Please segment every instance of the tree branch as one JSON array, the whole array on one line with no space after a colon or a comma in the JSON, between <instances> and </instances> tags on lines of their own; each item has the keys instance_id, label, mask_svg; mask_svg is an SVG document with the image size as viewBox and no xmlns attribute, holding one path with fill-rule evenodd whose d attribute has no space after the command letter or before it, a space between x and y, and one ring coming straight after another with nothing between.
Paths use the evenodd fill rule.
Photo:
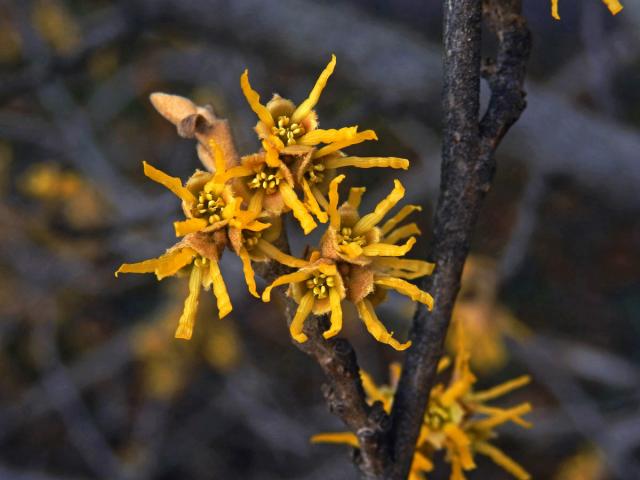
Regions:
<instances>
[{"instance_id":1,"label":"tree branch","mask_svg":"<svg viewBox=\"0 0 640 480\"><path fill-rule=\"evenodd\" d=\"M446 0L444 10L444 88L443 95L444 129L441 187L435 217L431 260L437 264L435 273L422 285L435 297L435 307L431 313L419 307L416 312L411 334L413 345L407 354L391 417L390 441L394 462L389 468L388 478L405 479L409 471L428 398L435 379L437 365L441 357L453 307L460 285L461 274L484 195L489 190L495 167L494 152L511 125L518 119L525 106L523 87L525 68L531 45L530 34L522 17L520 0L484 0L484 13L490 28L496 33L499 43L496 62L483 70L492 92L489 106L483 118L479 122L480 65L482 0Z\"/></svg>"}]
</instances>

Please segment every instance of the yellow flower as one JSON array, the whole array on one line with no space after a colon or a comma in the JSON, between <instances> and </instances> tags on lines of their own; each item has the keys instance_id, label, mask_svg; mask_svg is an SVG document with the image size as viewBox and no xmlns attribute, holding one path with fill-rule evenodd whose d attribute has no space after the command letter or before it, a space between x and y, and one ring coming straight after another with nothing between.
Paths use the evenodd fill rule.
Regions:
<instances>
[{"instance_id":1,"label":"yellow flower","mask_svg":"<svg viewBox=\"0 0 640 480\"><path fill-rule=\"evenodd\" d=\"M294 180L288 167L281 161L275 148L267 142L263 140L264 151L259 153L245 156L241 158L241 165L230 170L230 175L238 179L242 179L244 183L237 185L238 189L248 201L248 209L255 212L264 211L269 216L278 216L291 209L306 235L318 226L307 209L294 190Z\"/></svg>"},{"instance_id":2,"label":"yellow flower","mask_svg":"<svg viewBox=\"0 0 640 480\"><path fill-rule=\"evenodd\" d=\"M498 275L495 260L476 255L472 255L467 258L463 272L461 289L456 301L452 316L454 324L460 324L474 341L470 344L472 368L483 373L494 371L504 366L508 359L508 351L505 344L505 338L511 338L520 341L525 340L530 334L529 330L517 320L507 308L498 302ZM449 335L447 339L447 346L449 351L454 351L456 347L454 335Z\"/></svg>"},{"instance_id":3,"label":"yellow flower","mask_svg":"<svg viewBox=\"0 0 640 480\"><path fill-rule=\"evenodd\" d=\"M291 101L276 95L265 105L260 104L260 95L250 86L247 69L241 76L241 88L250 106L257 116L259 120L255 128L260 138L268 141L280 151L286 147L296 144L310 146L318 144L325 138L326 132L335 132L335 130L327 131L317 129L317 115L313 109L317 103L324 88L335 67L336 61L335 55L332 55L332 59L320 75L309 95L298 107Z\"/></svg>"},{"instance_id":4,"label":"yellow flower","mask_svg":"<svg viewBox=\"0 0 640 480\"><path fill-rule=\"evenodd\" d=\"M185 267L190 267L189 284L189 294L185 302L184 309L175 334L176 338L190 339L192 335L201 287L207 290L211 287L216 297L219 317L223 318L232 311L232 305L222 276L219 268L218 261L226 243L226 233L220 230L213 232L201 232L189 233L178 243L172 247L163 255L159 257L132 264L123 264L115 273L117 278L119 273L155 273L158 280L178 274Z\"/></svg>"},{"instance_id":5,"label":"yellow flower","mask_svg":"<svg viewBox=\"0 0 640 480\"><path fill-rule=\"evenodd\" d=\"M623 5L617 0L601 0L607 7L610 11L612 15L616 15L618 13L623 9ZM560 20L560 18L558 10L558 6L559 0L551 0L552 15L556 20Z\"/></svg>"},{"instance_id":6,"label":"yellow flower","mask_svg":"<svg viewBox=\"0 0 640 480\"><path fill-rule=\"evenodd\" d=\"M298 271L280 276L263 291L262 299L266 302L270 302L272 289L278 286L289 285L288 293L298 304L298 308L290 325L291 336L299 343L304 343L309 339L303 332L304 323L309 314L322 315L330 312L330 329L323 333L324 338L330 338L340 332L342 325L342 311L341 302L345 297L345 289L344 284L334 262L320 257L319 251L312 252L308 261L301 260L290 257L282 262Z\"/></svg>"},{"instance_id":7,"label":"yellow flower","mask_svg":"<svg viewBox=\"0 0 640 480\"><path fill-rule=\"evenodd\" d=\"M414 456L410 477L412 479L424 478L424 473L432 470L434 454L439 451L445 451L445 458L451 465L451 480L465 480L464 471L476 469L474 457L478 454L487 456L519 480L529 479L530 475L519 465L500 450L488 441L496 436L495 427L510 421L528 429L531 425L521 417L532 409L529 403L523 403L511 408L500 408L487 404L492 400L527 384L531 379L527 376L522 376L485 391L475 392L473 388L476 379L469 367L469 353L460 332L458 339L459 347L451 377L448 383L440 383L432 390ZM389 387L377 387L366 374L362 374L363 386L369 402L381 401L386 411L390 413L400 368L395 364L392 368L392 381ZM357 437L351 433L330 433L312 436L313 443L344 443L358 448ZM443 358L437 371L442 372L447 369L450 363L449 358Z\"/></svg>"},{"instance_id":8,"label":"yellow flower","mask_svg":"<svg viewBox=\"0 0 640 480\"><path fill-rule=\"evenodd\" d=\"M347 156L341 150L347 147L369 140L377 140L377 136L372 129L357 133L357 127L349 127L344 129L329 131L334 133L323 138L324 142L330 144L310 150L303 160L292 165L292 170L297 184L304 194L304 201L321 222L326 222L326 214L322 210L328 211L329 206L325 195L338 168L348 167L367 168L380 168L409 169L409 160L396 157L367 157Z\"/></svg>"}]
</instances>

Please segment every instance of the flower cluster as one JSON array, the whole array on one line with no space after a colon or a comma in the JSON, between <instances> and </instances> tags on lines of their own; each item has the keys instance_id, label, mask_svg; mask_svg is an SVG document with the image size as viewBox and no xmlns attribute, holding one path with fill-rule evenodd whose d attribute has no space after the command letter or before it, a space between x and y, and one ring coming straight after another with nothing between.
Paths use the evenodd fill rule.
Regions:
<instances>
[{"instance_id":1,"label":"flower cluster","mask_svg":"<svg viewBox=\"0 0 640 480\"><path fill-rule=\"evenodd\" d=\"M328 339L342 330L342 301L347 300L354 304L367 329L374 338L399 350L409 347L411 342L400 343L377 317L374 307L385 300L388 291L393 290L432 308L433 298L408 281L430 274L434 267L431 263L403 258L412 248L420 231L415 223L401 224L410 213L421 210L417 205L406 205L385 220L404 195L403 185L396 179L393 190L369 213L361 215L358 208L365 188L350 188L346 201L340 202L339 187L346 177L336 172L345 167L408 169L408 160L395 157L356 157L343 152L350 146L378 138L374 131L351 126L335 129L321 129L314 109L336 65L334 55L307 97L299 105L276 94L264 105L250 84L247 70L241 75L240 85L249 105L259 119L254 129L262 146L258 152L239 157L235 150L227 122L214 116L210 108L197 106L186 98L158 93L150 97L160 114L176 125L179 135L197 140L197 153L207 171L197 170L185 183L144 162L145 175L168 189L181 200L184 218L174 223L175 233L181 239L158 258L121 266L116 273L155 273L158 279L185 273L189 275L189 292L175 337L189 339L192 335L200 291L211 288L216 298L220 319L233 310L219 266L220 257L228 249L241 260L248 291L266 302L270 301L273 288L286 285L287 293L299 304L290 328L292 338L305 343L304 322L310 314L330 314L330 327L323 335ZM283 235L282 217L290 212L305 235L327 223L320 243L303 258L297 258L276 247ZM254 262L275 261L293 270L277 278L259 296L254 273Z\"/></svg>"},{"instance_id":2,"label":"flower cluster","mask_svg":"<svg viewBox=\"0 0 640 480\"><path fill-rule=\"evenodd\" d=\"M488 402L530 382L528 375L519 377L484 391L474 391L476 379L469 366L469 353L462 335L462 330L458 327L458 349L449 381L437 384L433 389L426 409L411 468L410 480L423 480L434 467L434 459L438 452L444 452L444 457L451 466L450 480L465 480L465 472L476 468L475 455L485 455L519 480L532 478L524 469L491 442L497 435L495 428L510 421L527 429L532 425L521 417L531 411L531 404L524 403L508 408L495 407ZM369 403L381 402L386 412L390 412L400 372L399 364L392 364L390 368L390 385L377 386L366 372L361 372L361 378ZM358 438L351 432L321 433L312 437L312 442L346 444L358 449ZM445 356L437 369L441 375L450 367L451 359Z\"/></svg>"},{"instance_id":3,"label":"flower cluster","mask_svg":"<svg viewBox=\"0 0 640 480\"><path fill-rule=\"evenodd\" d=\"M601 0L607 7L610 11L612 15L616 15L618 13L623 9L623 5L621 4L619 0ZM551 0L552 15L556 20L560 20L559 11L558 9L559 5L559 0Z\"/></svg>"}]
</instances>

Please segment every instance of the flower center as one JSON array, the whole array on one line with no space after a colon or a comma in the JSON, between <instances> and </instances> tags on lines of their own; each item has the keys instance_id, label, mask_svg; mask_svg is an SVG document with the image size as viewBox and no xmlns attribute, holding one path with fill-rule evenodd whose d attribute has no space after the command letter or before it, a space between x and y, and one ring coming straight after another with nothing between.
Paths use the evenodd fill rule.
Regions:
<instances>
[{"instance_id":1,"label":"flower center","mask_svg":"<svg viewBox=\"0 0 640 480\"><path fill-rule=\"evenodd\" d=\"M434 430L440 429L446 422L451 421L452 417L451 413L443 407L435 403L431 402L428 407L427 411L425 414L425 421L430 428Z\"/></svg>"},{"instance_id":2,"label":"flower center","mask_svg":"<svg viewBox=\"0 0 640 480\"><path fill-rule=\"evenodd\" d=\"M248 184L250 188L255 189L262 188L266 194L270 194L275 193L283 177L277 168L264 167L264 169L257 173L254 177Z\"/></svg>"},{"instance_id":3,"label":"flower center","mask_svg":"<svg viewBox=\"0 0 640 480\"><path fill-rule=\"evenodd\" d=\"M341 239L339 241L339 245L345 245L355 243L360 246L364 246L366 243L365 237L362 235L354 235L352 229L347 227L343 227L340 231L340 235Z\"/></svg>"},{"instance_id":4,"label":"flower center","mask_svg":"<svg viewBox=\"0 0 640 480\"><path fill-rule=\"evenodd\" d=\"M328 276L322 273L314 273L314 276L306 281L307 288L313 292L314 297L321 299L326 298L328 295L329 289L335 287L335 280L333 276Z\"/></svg>"},{"instance_id":5,"label":"flower center","mask_svg":"<svg viewBox=\"0 0 640 480\"><path fill-rule=\"evenodd\" d=\"M310 183L320 183L324 180L325 174L325 167L321 162L316 164L312 164L309 169L305 172L305 176Z\"/></svg>"},{"instance_id":6,"label":"flower center","mask_svg":"<svg viewBox=\"0 0 640 480\"><path fill-rule=\"evenodd\" d=\"M196 205L192 212L194 217L207 219L210 225L211 224L221 221L222 217L222 211L225 205L223 199L203 190L199 193Z\"/></svg>"},{"instance_id":7,"label":"flower center","mask_svg":"<svg viewBox=\"0 0 640 480\"><path fill-rule=\"evenodd\" d=\"M276 126L272 127L272 133L277 136L287 145L291 145L296 144L296 139L303 135L305 131L304 127L298 123L292 123L288 116L281 116L277 118Z\"/></svg>"},{"instance_id":8,"label":"flower center","mask_svg":"<svg viewBox=\"0 0 640 480\"><path fill-rule=\"evenodd\" d=\"M243 232L243 242L247 250L251 250L256 246L262 235L262 232L256 232L247 230Z\"/></svg>"}]
</instances>

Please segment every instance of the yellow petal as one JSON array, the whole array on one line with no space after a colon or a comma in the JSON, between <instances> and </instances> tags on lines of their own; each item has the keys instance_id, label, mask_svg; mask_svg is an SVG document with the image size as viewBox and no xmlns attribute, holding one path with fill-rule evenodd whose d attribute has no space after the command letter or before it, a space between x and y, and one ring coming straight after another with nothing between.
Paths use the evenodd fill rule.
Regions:
<instances>
[{"instance_id":1,"label":"yellow petal","mask_svg":"<svg viewBox=\"0 0 640 480\"><path fill-rule=\"evenodd\" d=\"M434 466L432 462L425 456L420 452L416 451L413 460L411 468L412 471L428 472L432 471ZM416 477L421 479L424 477Z\"/></svg>"},{"instance_id":2,"label":"yellow petal","mask_svg":"<svg viewBox=\"0 0 640 480\"><path fill-rule=\"evenodd\" d=\"M531 480L531 475L524 470L525 469L499 449L485 442L478 442L474 445L476 451L479 453L489 457L493 462L500 466L519 480Z\"/></svg>"},{"instance_id":3,"label":"yellow petal","mask_svg":"<svg viewBox=\"0 0 640 480\"><path fill-rule=\"evenodd\" d=\"M342 312L340 295L336 288L329 288L329 296L331 312L330 323L330 328L323 333L323 338L328 339L336 335L341 331L342 327Z\"/></svg>"},{"instance_id":4,"label":"yellow petal","mask_svg":"<svg viewBox=\"0 0 640 480\"><path fill-rule=\"evenodd\" d=\"M179 323L174 337L189 340L192 336L194 326L202 280L202 268L198 265L194 265L192 268L189 280L189 294L185 302L183 312L179 320Z\"/></svg>"},{"instance_id":5,"label":"yellow petal","mask_svg":"<svg viewBox=\"0 0 640 480\"><path fill-rule=\"evenodd\" d=\"M272 226L271 225L270 223L265 223L255 220L254 221L247 223L244 227L244 229L255 232L260 232L265 230Z\"/></svg>"},{"instance_id":6,"label":"yellow petal","mask_svg":"<svg viewBox=\"0 0 640 480\"><path fill-rule=\"evenodd\" d=\"M357 438L354 433L348 432L337 432L335 433L325 433L317 434L311 437L311 443L323 443L342 444L346 444L356 448L360 447Z\"/></svg>"},{"instance_id":7,"label":"yellow petal","mask_svg":"<svg viewBox=\"0 0 640 480\"><path fill-rule=\"evenodd\" d=\"M307 234L317 227L317 225L302 202L298 198L295 192L287 182L281 182L279 186L279 190L282 196L284 203L292 210L295 217L299 222L305 234Z\"/></svg>"},{"instance_id":8,"label":"yellow petal","mask_svg":"<svg viewBox=\"0 0 640 480\"><path fill-rule=\"evenodd\" d=\"M265 289L262 295L263 302L269 302L271 298L271 290L275 287L292 283L297 283L302 282L314 275L311 271L299 271L283 275L274 280L274 282Z\"/></svg>"},{"instance_id":9,"label":"yellow petal","mask_svg":"<svg viewBox=\"0 0 640 480\"><path fill-rule=\"evenodd\" d=\"M255 173L252 169L246 166L242 165L238 165L227 169L224 173L219 176L216 173L215 182L218 184L224 184L229 180L235 178L239 178L249 176ZM213 187L209 187L210 184L213 185L213 181L209 181L205 186L205 191L211 191Z\"/></svg>"},{"instance_id":10,"label":"yellow petal","mask_svg":"<svg viewBox=\"0 0 640 480\"><path fill-rule=\"evenodd\" d=\"M551 14L554 19L559 20L560 20L560 18L558 10L558 4L559 0L551 0Z\"/></svg>"},{"instance_id":11,"label":"yellow petal","mask_svg":"<svg viewBox=\"0 0 640 480\"><path fill-rule=\"evenodd\" d=\"M208 224L207 220L200 218L193 218L182 221L178 221L174 222L174 227L176 236L178 237L203 230Z\"/></svg>"},{"instance_id":12,"label":"yellow petal","mask_svg":"<svg viewBox=\"0 0 640 480\"><path fill-rule=\"evenodd\" d=\"M360 317L363 321L370 334L378 341L382 343L387 344L399 351L404 350L411 346L411 341L404 343L400 343L392 337L393 332L388 332L386 328L378 318L370 302L366 299L357 303L356 306Z\"/></svg>"},{"instance_id":13,"label":"yellow petal","mask_svg":"<svg viewBox=\"0 0 640 480\"><path fill-rule=\"evenodd\" d=\"M531 377L528 375L523 375L494 387L486 390L474 393L472 396L473 401L484 402L502 396L514 390L526 385L531 382Z\"/></svg>"},{"instance_id":14,"label":"yellow petal","mask_svg":"<svg viewBox=\"0 0 640 480\"><path fill-rule=\"evenodd\" d=\"M411 224L404 225L392 231L389 235L384 238L385 243L395 244L399 241L407 237L414 235L420 235L421 232L416 223L409 223Z\"/></svg>"},{"instance_id":15,"label":"yellow petal","mask_svg":"<svg viewBox=\"0 0 640 480\"><path fill-rule=\"evenodd\" d=\"M345 179L345 175L339 175L331 181L328 194L329 198L329 204L328 213L330 221L330 227L335 230L339 230L341 221L340 219L340 215L338 211L339 194L338 191L339 184Z\"/></svg>"},{"instance_id":16,"label":"yellow petal","mask_svg":"<svg viewBox=\"0 0 640 480\"><path fill-rule=\"evenodd\" d=\"M296 258L283 252L269 242L261 238L256 245L259 250L268 257L284 265L294 268L299 268L307 266L308 262L304 260Z\"/></svg>"},{"instance_id":17,"label":"yellow petal","mask_svg":"<svg viewBox=\"0 0 640 480\"><path fill-rule=\"evenodd\" d=\"M466 477L463 472L459 455L453 453L451 460L451 467L452 465L450 480L466 480Z\"/></svg>"},{"instance_id":18,"label":"yellow petal","mask_svg":"<svg viewBox=\"0 0 640 480\"><path fill-rule=\"evenodd\" d=\"M209 145L210 149L214 151L214 157L215 173L214 178L224 175L226 170L226 164L222 150L218 144L213 139L209 139Z\"/></svg>"},{"instance_id":19,"label":"yellow petal","mask_svg":"<svg viewBox=\"0 0 640 480\"><path fill-rule=\"evenodd\" d=\"M217 301L218 316L221 320L232 311L232 305L226 286L217 262L215 261L210 261L210 274L212 282L212 289Z\"/></svg>"},{"instance_id":20,"label":"yellow petal","mask_svg":"<svg viewBox=\"0 0 640 480\"><path fill-rule=\"evenodd\" d=\"M513 408L505 409L493 416L489 418L477 421L473 423L474 428L481 430L490 430L497 426L510 421L525 414L530 412L533 409L529 403L524 403Z\"/></svg>"},{"instance_id":21,"label":"yellow petal","mask_svg":"<svg viewBox=\"0 0 640 480\"><path fill-rule=\"evenodd\" d=\"M425 292L414 285L401 279L390 277L382 277L375 279L374 284L393 289L402 294L409 297L413 300L426 305L430 311L433 307L433 298L429 293Z\"/></svg>"},{"instance_id":22,"label":"yellow petal","mask_svg":"<svg viewBox=\"0 0 640 480\"><path fill-rule=\"evenodd\" d=\"M295 110L291 117L291 123L301 123L313 109L317 103L323 90L324 89L329 78L333 72L336 64L336 57L332 53L332 58L319 77L309 95Z\"/></svg>"},{"instance_id":23,"label":"yellow petal","mask_svg":"<svg viewBox=\"0 0 640 480\"><path fill-rule=\"evenodd\" d=\"M398 201L404 197L405 189L397 178L394 182L394 187L390 194L375 207L374 212L368 214L364 216L354 225L353 229L354 235L360 235L368 231L378 224L391 209L396 205Z\"/></svg>"},{"instance_id":24,"label":"yellow petal","mask_svg":"<svg viewBox=\"0 0 640 480\"><path fill-rule=\"evenodd\" d=\"M347 243L349 244L339 245L340 250L345 254L351 259L359 257L363 252L363 248L356 243Z\"/></svg>"},{"instance_id":25,"label":"yellow petal","mask_svg":"<svg viewBox=\"0 0 640 480\"><path fill-rule=\"evenodd\" d=\"M290 335L299 343L305 343L309 338L303 332L304 322L311 312L314 305L314 296L312 291L308 291L301 299L298 308L290 325Z\"/></svg>"},{"instance_id":26,"label":"yellow petal","mask_svg":"<svg viewBox=\"0 0 640 480\"><path fill-rule=\"evenodd\" d=\"M440 397L440 402L443 406L447 407L453 404L457 400L466 395L470 391L472 386L475 381L475 377L471 372L467 370L459 377L454 380Z\"/></svg>"},{"instance_id":27,"label":"yellow petal","mask_svg":"<svg viewBox=\"0 0 640 480\"><path fill-rule=\"evenodd\" d=\"M354 137L357 133L357 126L350 127L345 127L338 130L334 129L325 130L323 129L316 129L306 133L296 141L299 144L313 146L322 143L326 144L338 141L342 141Z\"/></svg>"},{"instance_id":28,"label":"yellow petal","mask_svg":"<svg viewBox=\"0 0 640 480\"><path fill-rule=\"evenodd\" d=\"M276 168L280 167L281 163L279 156L279 152L277 148L267 141L263 141L262 144L264 149L266 153L265 158L265 162L268 166L272 168Z\"/></svg>"},{"instance_id":29,"label":"yellow petal","mask_svg":"<svg viewBox=\"0 0 640 480\"><path fill-rule=\"evenodd\" d=\"M617 0L603 0L603 1L613 15L615 15L620 12L623 8L622 4Z\"/></svg>"},{"instance_id":30,"label":"yellow petal","mask_svg":"<svg viewBox=\"0 0 640 480\"><path fill-rule=\"evenodd\" d=\"M411 250L416 241L415 237L410 237L404 245L393 245L385 243L378 243L367 245L363 248L363 254L367 256L403 256Z\"/></svg>"},{"instance_id":31,"label":"yellow petal","mask_svg":"<svg viewBox=\"0 0 640 480\"><path fill-rule=\"evenodd\" d=\"M394 157L361 157L349 156L347 157L340 157L328 159L324 163L326 168L333 169L346 167L369 168L390 168L407 170L409 167L409 161L406 159Z\"/></svg>"},{"instance_id":32,"label":"yellow petal","mask_svg":"<svg viewBox=\"0 0 640 480\"><path fill-rule=\"evenodd\" d=\"M373 130L367 130L362 132L359 132L351 138L340 141L334 142L315 151L311 157L315 159L323 157L329 154L343 149L349 146L361 143L368 140L377 140L377 136Z\"/></svg>"},{"instance_id":33,"label":"yellow petal","mask_svg":"<svg viewBox=\"0 0 640 480\"><path fill-rule=\"evenodd\" d=\"M351 206L357 210L360 205L362 196L366 191L366 187L352 187L349 192L347 201Z\"/></svg>"},{"instance_id":34,"label":"yellow petal","mask_svg":"<svg viewBox=\"0 0 640 480\"><path fill-rule=\"evenodd\" d=\"M460 429L457 425L448 422L443 429L448 438L455 444L463 470L469 470L475 468L475 464L470 449L470 445L471 443L469 438L464 431Z\"/></svg>"},{"instance_id":35,"label":"yellow petal","mask_svg":"<svg viewBox=\"0 0 640 480\"><path fill-rule=\"evenodd\" d=\"M306 179L303 178L301 183L304 194L305 204L308 208L316 217L321 223L326 223L328 220L328 216L326 212L322 211L319 204L312 191Z\"/></svg>"},{"instance_id":36,"label":"yellow petal","mask_svg":"<svg viewBox=\"0 0 640 480\"><path fill-rule=\"evenodd\" d=\"M274 121L272 115L266 107L260 103L260 97L258 93L251 88L249 81L248 74L248 70L245 70L241 77L241 88L251 108L256 114L261 122L263 122L268 129L271 129L274 125Z\"/></svg>"},{"instance_id":37,"label":"yellow petal","mask_svg":"<svg viewBox=\"0 0 640 480\"><path fill-rule=\"evenodd\" d=\"M130 264L123 264L115 273L117 278L119 273L155 273L159 280L172 275L191 262L196 254L195 251L189 248L183 248L181 249L175 249L155 259L146 260L141 262Z\"/></svg>"},{"instance_id":38,"label":"yellow petal","mask_svg":"<svg viewBox=\"0 0 640 480\"><path fill-rule=\"evenodd\" d=\"M374 260L374 264L384 272L391 276L399 277L407 279L413 279L432 274L436 264L420 260L396 258L378 257Z\"/></svg>"},{"instance_id":39,"label":"yellow petal","mask_svg":"<svg viewBox=\"0 0 640 480\"><path fill-rule=\"evenodd\" d=\"M177 196L187 203L193 204L196 200L194 196L187 188L182 185L182 182L179 178L170 176L158 169L157 169L146 162L143 162L144 173L147 177L164 186Z\"/></svg>"},{"instance_id":40,"label":"yellow petal","mask_svg":"<svg viewBox=\"0 0 640 480\"><path fill-rule=\"evenodd\" d=\"M364 390L368 400L371 402L379 401L383 403L385 402L385 398L380 389L376 384L372 378L366 371L360 370L360 376L362 384Z\"/></svg>"},{"instance_id":41,"label":"yellow petal","mask_svg":"<svg viewBox=\"0 0 640 480\"><path fill-rule=\"evenodd\" d=\"M255 298L260 298L259 294L258 294L256 289L255 274L251 264L251 260L248 251L244 248L242 248L239 253L239 256L242 262L243 267L243 271L248 290Z\"/></svg>"},{"instance_id":42,"label":"yellow petal","mask_svg":"<svg viewBox=\"0 0 640 480\"><path fill-rule=\"evenodd\" d=\"M400 211L386 222L381 229L381 233L384 235L388 234L395 226L403 220L410 214L415 211L420 211L423 209L417 205L404 205L400 210Z\"/></svg>"},{"instance_id":43,"label":"yellow petal","mask_svg":"<svg viewBox=\"0 0 640 480\"><path fill-rule=\"evenodd\" d=\"M253 194L249 200L248 211L255 215L259 215L262 210L264 195L264 189L258 189Z\"/></svg>"}]
</instances>

